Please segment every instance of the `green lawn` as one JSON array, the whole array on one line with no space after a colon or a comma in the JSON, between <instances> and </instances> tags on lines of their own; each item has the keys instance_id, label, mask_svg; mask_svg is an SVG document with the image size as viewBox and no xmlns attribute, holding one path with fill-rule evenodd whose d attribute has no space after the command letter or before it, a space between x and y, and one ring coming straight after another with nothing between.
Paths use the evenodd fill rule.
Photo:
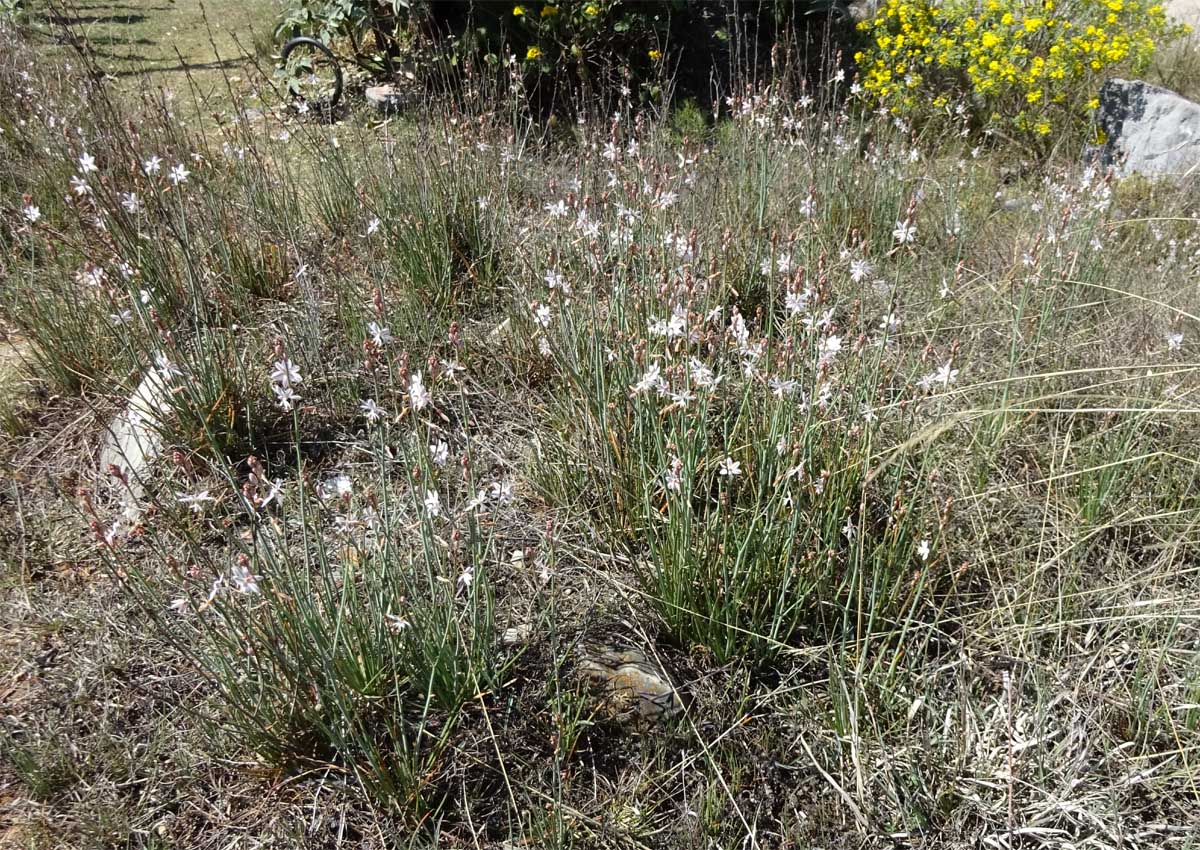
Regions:
<instances>
[{"instance_id":1,"label":"green lawn","mask_svg":"<svg viewBox=\"0 0 1200 850\"><path fill-rule=\"evenodd\" d=\"M78 1L69 13L38 12L39 4L33 6L48 40L56 37L53 32L65 24L89 42L101 68L133 86L148 83L182 94L189 90L189 79L203 103L213 96L227 99L226 78L236 87L244 80L247 64L260 46L270 43L280 4L275 0L129 0L122 2Z\"/></svg>"}]
</instances>

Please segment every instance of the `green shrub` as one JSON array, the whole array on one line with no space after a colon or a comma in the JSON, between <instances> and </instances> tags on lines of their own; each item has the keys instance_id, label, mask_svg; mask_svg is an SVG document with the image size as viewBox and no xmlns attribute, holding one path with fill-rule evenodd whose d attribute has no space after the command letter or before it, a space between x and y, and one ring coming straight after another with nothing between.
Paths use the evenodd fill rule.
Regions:
<instances>
[{"instance_id":1,"label":"green shrub","mask_svg":"<svg viewBox=\"0 0 1200 850\"><path fill-rule=\"evenodd\" d=\"M729 71L731 31L735 26L757 32L769 52L769 44L828 17L847 18L844 0L761 0L749 3L709 3L696 0L567 0L524 2L509 0L442 0L420 4L403 0L291 0L276 31L282 36L307 33L331 44L344 44L356 63L374 70L392 69L394 59L408 50L410 58L461 67L479 57L496 67L511 55L525 81L544 83L549 101L566 91L588 97L600 92L655 97L662 95L664 79L684 79L701 94L707 95L712 70Z\"/></svg>"}]
</instances>

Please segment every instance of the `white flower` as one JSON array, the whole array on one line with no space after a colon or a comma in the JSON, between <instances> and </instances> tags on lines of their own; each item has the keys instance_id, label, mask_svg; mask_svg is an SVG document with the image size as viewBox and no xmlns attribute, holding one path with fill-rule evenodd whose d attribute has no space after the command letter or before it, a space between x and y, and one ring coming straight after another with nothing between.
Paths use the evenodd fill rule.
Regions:
<instances>
[{"instance_id":1,"label":"white flower","mask_svg":"<svg viewBox=\"0 0 1200 850\"><path fill-rule=\"evenodd\" d=\"M89 264L76 273L76 280L80 283L87 286L97 287L101 285L105 278L105 273L102 268L94 267Z\"/></svg>"},{"instance_id":2,"label":"white flower","mask_svg":"<svg viewBox=\"0 0 1200 850\"><path fill-rule=\"evenodd\" d=\"M781 398L794 394L798 388L798 381L791 379L771 378L769 382L772 392L776 397Z\"/></svg>"},{"instance_id":3,"label":"white flower","mask_svg":"<svg viewBox=\"0 0 1200 850\"><path fill-rule=\"evenodd\" d=\"M681 489L682 480L681 476L682 462L678 457L672 457L671 465L663 474L665 488L674 492L679 492Z\"/></svg>"},{"instance_id":4,"label":"white flower","mask_svg":"<svg viewBox=\"0 0 1200 850\"><path fill-rule=\"evenodd\" d=\"M79 176L73 176L70 180L73 192L78 196L82 196L91 193L91 188L83 178Z\"/></svg>"},{"instance_id":5,"label":"white flower","mask_svg":"<svg viewBox=\"0 0 1200 850\"><path fill-rule=\"evenodd\" d=\"M651 322L648 328L651 335L671 339L683 337L687 331L687 317L686 312L682 306L678 305L674 309L672 315L669 320L656 319Z\"/></svg>"},{"instance_id":6,"label":"white flower","mask_svg":"<svg viewBox=\"0 0 1200 850\"><path fill-rule=\"evenodd\" d=\"M269 484L267 493L259 503L259 507L265 507L273 501L282 501L282 480L277 478Z\"/></svg>"},{"instance_id":7,"label":"white flower","mask_svg":"<svg viewBox=\"0 0 1200 850\"><path fill-rule=\"evenodd\" d=\"M867 259L854 259L850 265L850 277L853 282L860 283L873 273L873 265Z\"/></svg>"},{"instance_id":8,"label":"white flower","mask_svg":"<svg viewBox=\"0 0 1200 850\"><path fill-rule=\"evenodd\" d=\"M851 518L847 518L847 519L841 530L843 535L851 542L854 538L856 533L856 529Z\"/></svg>"},{"instance_id":9,"label":"white flower","mask_svg":"<svg viewBox=\"0 0 1200 850\"><path fill-rule=\"evenodd\" d=\"M565 278L561 273L556 270L548 270L544 276L544 279L548 287L552 290L557 289L561 289L564 294L569 295L571 291L570 287Z\"/></svg>"},{"instance_id":10,"label":"white flower","mask_svg":"<svg viewBox=\"0 0 1200 850\"><path fill-rule=\"evenodd\" d=\"M378 232L382 223L378 217L372 217L368 223L365 236L371 236Z\"/></svg>"},{"instance_id":11,"label":"white flower","mask_svg":"<svg viewBox=\"0 0 1200 850\"><path fill-rule=\"evenodd\" d=\"M290 412L294 407L295 403L302 400L292 387L284 385L272 384L272 391L276 397L276 403L279 408L285 412Z\"/></svg>"},{"instance_id":12,"label":"white flower","mask_svg":"<svg viewBox=\"0 0 1200 850\"><path fill-rule=\"evenodd\" d=\"M181 494L177 495L177 502L189 507L193 513L198 514L202 513L204 503L216 500L208 493L210 492L206 490L194 495L186 494Z\"/></svg>"},{"instance_id":13,"label":"white flower","mask_svg":"<svg viewBox=\"0 0 1200 850\"><path fill-rule=\"evenodd\" d=\"M119 325L127 323L133 319L133 312L127 308L116 313L110 314L110 319L114 325Z\"/></svg>"},{"instance_id":14,"label":"white flower","mask_svg":"<svg viewBox=\"0 0 1200 850\"><path fill-rule=\"evenodd\" d=\"M806 289L799 292L792 290L788 290L785 296L785 307L789 315L793 316L806 310L812 293L811 289Z\"/></svg>"},{"instance_id":15,"label":"white flower","mask_svg":"<svg viewBox=\"0 0 1200 850\"><path fill-rule=\"evenodd\" d=\"M84 151L79 158L78 161L81 171L85 174L97 171L97 167L95 163L95 159L91 155Z\"/></svg>"},{"instance_id":16,"label":"white flower","mask_svg":"<svg viewBox=\"0 0 1200 850\"><path fill-rule=\"evenodd\" d=\"M730 321L729 330L740 348L745 348L749 338L749 331L743 318L740 313L735 311Z\"/></svg>"},{"instance_id":17,"label":"white flower","mask_svg":"<svg viewBox=\"0 0 1200 850\"><path fill-rule=\"evenodd\" d=\"M435 444L430 444L429 449L431 461L437 466L441 467L447 464L449 457L449 445L444 441L439 441Z\"/></svg>"},{"instance_id":18,"label":"white flower","mask_svg":"<svg viewBox=\"0 0 1200 850\"><path fill-rule=\"evenodd\" d=\"M923 389L928 390L937 384L946 387L955 382L959 373L959 369L953 369L950 360L936 370L920 379L919 384Z\"/></svg>"},{"instance_id":19,"label":"white flower","mask_svg":"<svg viewBox=\"0 0 1200 850\"><path fill-rule=\"evenodd\" d=\"M720 378L716 377L712 369L706 364L694 357L689 360L689 377L693 384L700 388L705 389L715 388L720 381Z\"/></svg>"},{"instance_id":20,"label":"white flower","mask_svg":"<svg viewBox=\"0 0 1200 850\"><path fill-rule=\"evenodd\" d=\"M864 420L869 423L876 421L878 416L870 406L864 403L860 407L860 412Z\"/></svg>"},{"instance_id":21,"label":"white flower","mask_svg":"<svg viewBox=\"0 0 1200 850\"><path fill-rule=\"evenodd\" d=\"M184 164L180 163L171 168L169 177L173 185L177 186L186 182L191 173Z\"/></svg>"},{"instance_id":22,"label":"white flower","mask_svg":"<svg viewBox=\"0 0 1200 850\"><path fill-rule=\"evenodd\" d=\"M385 411L372 399L368 398L360 401L360 409L366 417L369 423L375 423L384 415Z\"/></svg>"},{"instance_id":23,"label":"white flower","mask_svg":"<svg viewBox=\"0 0 1200 850\"><path fill-rule=\"evenodd\" d=\"M274 383L284 387L288 387L304 382L295 363L288 358L285 358L275 362L269 379Z\"/></svg>"},{"instance_id":24,"label":"white flower","mask_svg":"<svg viewBox=\"0 0 1200 850\"><path fill-rule=\"evenodd\" d=\"M551 218L558 218L566 216L568 209L565 201L559 200L555 202L547 203L544 208Z\"/></svg>"},{"instance_id":25,"label":"white flower","mask_svg":"<svg viewBox=\"0 0 1200 850\"><path fill-rule=\"evenodd\" d=\"M741 474L741 468L740 463L727 456L721 462L718 469L719 476L732 478Z\"/></svg>"},{"instance_id":26,"label":"white flower","mask_svg":"<svg viewBox=\"0 0 1200 850\"><path fill-rule=\"evenodd\" d=\"M655 363L650 365L643 375L642 378L631 387L631 395L636 395L648 392L652 389L661 392L666 390L666 384L661 375L661 368L659 364Z\"/></svg>"},{"instance_id":27,"label":"white flower","mask_svg":"<svg viewBox=\"0 0 1200 850\"><path fill-rule=\"evenodd\" d=\"M409 390L410 402L414 411L421 411L431 403L432 397L423 384L423 380L420 372L416 372L410 377Z\"/></svg>"},{"instance_id":28,"label":"white flower","mask_svg":"<svg viewBox=\"0 0 1200 850\"><path fill-rule=\"evenodd\" d=\"M687 407L692 402L696 399L696 395L685 389L677 392L670 392L669 396L674 404L681 408Z\"/></svg>"},{"instance_id":29,"label":"white flower","mask_svg":"<svg viewBox=\"0 0 1200 850\"><path fill-rule=\"evenodd\" d=\"M440 497L436 491L432 490L427 490L423 501L423 505L426 512L431 518L440 516L442 511Z\"/></svg>"},{"instance_id":30,"label":"white flower","mask_svg":"<svg viewBox=\"0 0 1200 850\"><path fill-rule=\"evenodd\" d=\"M653 204L658 208L665 210L674 204L678 197L677 193L673 191L665 191L660 194Z\"/></svg>"},{"instance_id":31,"label":"white flower","mask_svg":"<svg viewBox=\"0 0 1200 850\"><path fill-rule=\"evenodd\" d=\"M154 175L159 173L161 169L162 159L156 155L153 155L143 162L143 169L147 175Z\"/></svg>"},{"instance_id":32,"label":"white flower","mask_svg":"<svg viewBox=\"0 0 1200 850\"><path fill-rule=\"evenodd\" d=\"M1182 332L1170 332L1164 337L1169 351L1173 351L1178 350L1182 347L1184 336Z\"/></svg>"},{"instance_id":33,"label":"white flower","mask_svg":"<svg viewBox=\"0 0 1200 850\"><path fill-rule=\"evenodd\" d=\"M820 364L827 364L832 362L840 352L842 348L842 341L840 336L832 335L822 340L818 346L819 360Z\"/></svg>"},{"instance_id":34,"label":"white flower","mask_svg":"<svg viewBox=\"0 0 1200 850\"><path fill-rule=\"evenodd\" d=\"M189 610L190 604L188 599L184 597L173 599L169 605L169 610L170 610L178 614L184 614Z\"/></svg>"},{"instance_id":35,"label":"white flower","mask_svg":"<svg viewBox=\"0 0 1200 850\"><path fill-rule=\"evenodd\" d=\"M40 219L41 215L40 209L36 206L31 204L24 207L22 211L24 218L31 224L35 223Z\"/></svg>"},{"instance_id":36,"label":"white flower","mask_svg":"<svg viewBox=\"0 0 1200 850\"><path fill-rule=\"evenodd\" d=\"M394 633L400 633L410 628L411 626L410 622L401 616L393 613L388 613L384 615L390 630Z\"/></svg>"},{"instance_id":37,"label":"white flower","mask_svg":"<svg viewBox=\"0 0 1200 850\"><path fill-rule=\"evenodd\" d=\"M141 201L135 193L130 192L121 194L121 205L130 215L137 214L144 207Z\"/></svg>"},{"instance_id":38,"label":"white flower","mask_svg":"<svg viewBox=\"0 0 1200 850\"><path fill-rule=\"evenodd\" d=\"M786 275L790 273L792 269L792 256L788 253L784 252L779 254L774 263L770 257L764 259L760 265L760 270L764 275L769 276L774 272L782 275Z\"/></svg>"},{"instance_id":39,"label":"white flower","mask_svg":"<svg viewBox=\"0 0 1200 850\"><path fill-rule=\"evenodd\" d=\"M155 357L155 366L160 375L164 380L168 381L175 377L183 374L167 357L165 353L159 352Z\"/></svg>"},{"instance_id":40,"label":"white flower","mask_svg":"<svg viewBox=\"0 0 1200 850\"><path fill-rule=\"evenodd\" d=\"M381 325L377 322L371 321L368 326L369 333L375 345L381 348L393 341L393 337L389 328Z\"/></svg>"},{"instance_id":41,"label":"white flower","mask_svg":"<svg viewBox=\"0 0 1200 850\"><path fill-rule=\"evenodd\" d=\"M474 567L466 567L457 579L456 586L456 591L469 590L474 581L475 575L475 571Z\"/></svg>"},{"instance_id":42,"label":"white flower","mask_svg":"<svg viewBox=\"0 0 1200 850\"><path fill-rule=\"evenodd\" d=\"M492 484L489 490L490 497L499 504L507 504L513 500L513 487L511 482L503 481L505 482L496 482Z\"/></svg>"},{"instance_id":43,"label":"white flower","mask_svg":"<svg viewBox=\"0 0 1200 850\"><path fill-rule=\"evenodd\" d=\"M882 317L879 328L889 334L893 334L898 331L901 323L894 313L890 313Z\"/></svg>"},{"instance_id":44,"label":"white flower","mask_svg":"<svg viewBox=\"0 0 1200 850\"><path fill-rule=\"evenodd\" d=\"M258 582L262 577L251 573L248 567L242 564L237 564L231 570L231 579L236 589L240 592L246 594L259 594L260 590Z\"/></svg>"},{"instance_id":45,"label":"white flower","mask_svg":"<svg viewBox=\"0 0 1200 850\"><path fill-rule=\"evenodd\" d=\"M915 223L906 220L902 222L898 221L892 235L896 242L900 244L906 244L911 243L915 240L917 229Z\"/></svg>"},{"instance_id":46,"label":"white flower","mask_svg":"<svg viewBox=\"0 0 1200 850\"><path fill-rule=\"evenodd\" d=\"M926 539L922 539L919 543L916 551L922 561L926 561L930 554L931 549L930 545L930 541Z\"/></svg>"},{"instance_id":47,"label":"white flower","mask_svg":"<svg viewBox=\"0 0 1200 850\"><path fill-rule=\"evenodd\" d=\"M551 313L550 308L546 305L542 304L534 307L534 318L538 325L544 328L548 328L551 321Z\"/></svg>"}]
</instances>

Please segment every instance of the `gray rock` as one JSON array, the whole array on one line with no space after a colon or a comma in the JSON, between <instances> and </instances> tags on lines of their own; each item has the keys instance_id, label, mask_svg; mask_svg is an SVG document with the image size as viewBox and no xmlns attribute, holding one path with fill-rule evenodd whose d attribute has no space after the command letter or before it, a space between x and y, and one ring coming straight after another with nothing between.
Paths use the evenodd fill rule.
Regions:
<instances>
[{"instance_id":1,"label":"gray rock","mask_svg":"<svg viewBox=\"0 0 1200 850\"><path fill-rule=\"evenodd\" d=\"M1105 143L1094 151L1103 166L1112 168L1120 176L1138 173L1148 176L1168 176L1184 179L1200 175L1200 105L1168 90L1139 81L1114 79L1106 82L1101 90L1097 121L1105 136Z\"/></svg>"}]
</instances>

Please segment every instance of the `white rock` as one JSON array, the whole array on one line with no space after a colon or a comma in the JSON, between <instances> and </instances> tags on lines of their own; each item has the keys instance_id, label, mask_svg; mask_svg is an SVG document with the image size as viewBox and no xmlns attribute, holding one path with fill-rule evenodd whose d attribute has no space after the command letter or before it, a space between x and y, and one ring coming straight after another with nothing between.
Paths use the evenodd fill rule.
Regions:
<instances>
[{"instance_id":1,"label":"white rock","mask_svg":"<svg viewBox=\"0 0 1200 850\"><path fill-rule=\"evenodd\" d=\"M1099 153L1102 165L1111 167L1121 176L1138 173L1148 176L1169 176L1182 179L1200 176L1200 105L1168 90L1139 81L1115 79L1106 82L1101 91L1097 120L1107 139Z\"/></svg>"},{"instance_id":2,"label":"white rock","mask_svg":"<svg viewBox=\"0 0 1200 850\"><path fill-rule=\"evenodd\" d=\"M99 458L99 470L106 476L111 465L121 470L129 481L129 492L121 484L122 497L133 503L139 501L145 490L145 482L150 466L162 450L162 414L166 408L168 388L159 372L152 370L142 380L129 398L125 406L107 426Z\"/></svg>"},{"instance_id":3,"label":"white rock","mask_svg":"<svg viewBox=\"0 0 1200 850\"><path fill-rule=\"evenodd\" d=\"M1200 0L1166 0L1163 4L1165 10L1170 17L1180 22L1188 24L1194 27L1200 26Z\"/></svg>"},{"instance_id":4,"label":"white rock","mask_svg":"<svg viewBox=\"0 0 1200 850\"><path fill-rule=\"evenodd\" d=\"M533 630L531 625L527 624L520 624L520 625L508 628L502 633L501 642L503 646L508 647L520 646L528 643L532 636Z\"/></svg>"}]
</instances>

